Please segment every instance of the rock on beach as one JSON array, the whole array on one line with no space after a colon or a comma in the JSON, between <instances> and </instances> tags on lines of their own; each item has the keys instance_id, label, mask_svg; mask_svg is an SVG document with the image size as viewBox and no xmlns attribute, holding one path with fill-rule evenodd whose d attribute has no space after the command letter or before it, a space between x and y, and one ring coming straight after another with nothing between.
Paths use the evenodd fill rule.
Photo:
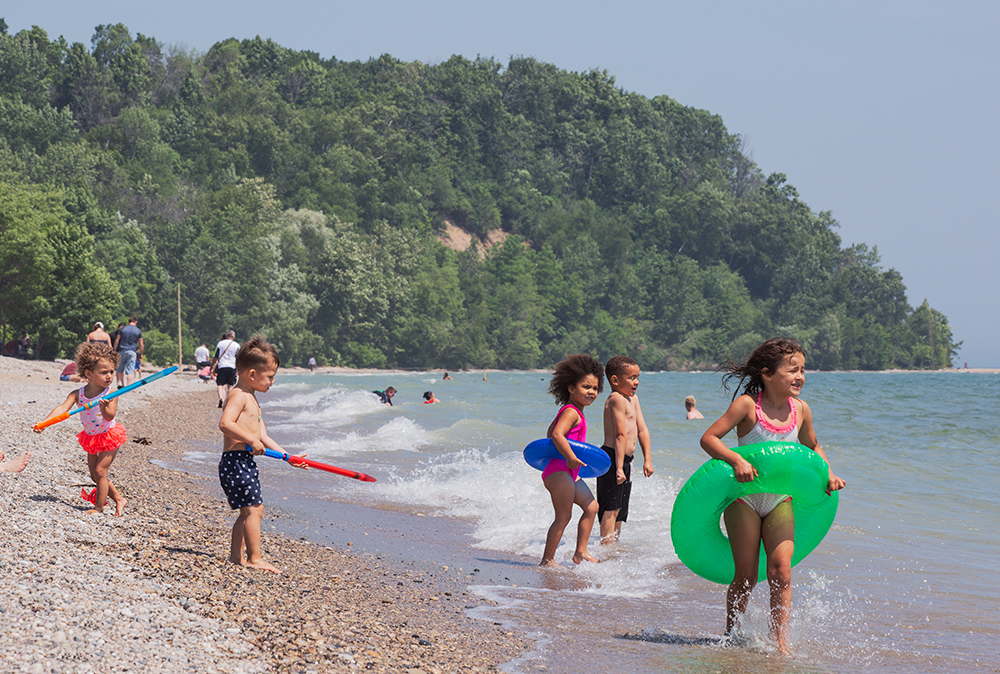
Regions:
<instances>
[{"instance_id":1,"label":"rock on beach","mask_svg":"<svg viewBox=\"0 0 1000 674\"><path fill-rule=\"evenodd\" d=\"M32 459L23 473L0 473L0 656L3 672L234 672L488 672L517 657L527 644L494 623L472 619L465 610L472 599L460 582L361 554L352 554L263 532L264 556L284 570L282 576L229 564L229 535L234 518L216 481L165 469L150 461L180 456L195 443L220 442L214 387L202 385L192 373L178 373L123 396L118 409L131 441L119 451L109 476L129 501L124 517L114 517L111 501L104 515L84 515L89 505L80 498L81 487L92 488L84 455L75 439L80 424L74 417L35 435L31 429L77 385L58 381L61 364L0 358L0 450L10 459L30 450ZM148 446L130 442L139 437L150 438Z\"/></svg>"}]
</instances>

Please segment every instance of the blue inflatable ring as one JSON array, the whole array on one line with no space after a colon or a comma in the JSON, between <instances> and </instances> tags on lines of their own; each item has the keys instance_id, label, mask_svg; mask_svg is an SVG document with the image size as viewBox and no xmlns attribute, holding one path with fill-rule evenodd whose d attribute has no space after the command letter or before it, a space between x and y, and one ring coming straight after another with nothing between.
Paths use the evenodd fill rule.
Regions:
<instances>
[{"instance_id":1,"label":"blue inflatable ring","mask_svg":"<svg viewBox=\"0 0 1000 674\"><path fill-rule=\"evenodd\" d=\"M605 474L611 466L611 460L608 454L602 449L593 445L573 440L568 440L570 446L574 453L585 465L580 468L579 476L583 478L597 477ZM543 470L551 459L564 459L565 457L558 451L550 438L545 438L528 443L523 452L524 459L527 463L538 470Z\"/></svg>"},{"instance_id":2,"label":"blue inflatable ring","mask_svg":"<svg viewBox=\"0 0 1000 674\"><path fill-rule=\"evenodd\" d=\"M722 584L732 583L735 571L730 545L720 526L720 518L724 510L736 499L751 493L775 493L791 495L795 521L795 544L792 562L793 566L807 556L823 539L833 522L839 502L839 493L826 494L829 476L828 464L819 454L800 444L789 442L767 442L733 448L758 470L758 475L752 482L740 483L736 481L732 467L725 461L713 458L699 468L685 483L676 497L671 518L671 537L676 555L691 571L708 580ZM766 556L762 545L758 581L766 580Z\"/></svg>"}]
</instances>

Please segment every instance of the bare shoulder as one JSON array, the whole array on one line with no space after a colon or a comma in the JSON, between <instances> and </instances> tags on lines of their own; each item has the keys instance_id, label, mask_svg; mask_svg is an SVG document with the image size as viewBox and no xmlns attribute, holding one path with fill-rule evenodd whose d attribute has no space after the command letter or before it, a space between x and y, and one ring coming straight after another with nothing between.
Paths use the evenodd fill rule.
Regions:
<instances>
[{"instance_id":1,"label":"bare shoulder","mask_svg":"<svg viewBox=\"0 0 1000 674\"><path fill-rule=\"evenodd\" d=\"M811 418L811 410L807 402L801 399L797 398L794 400L799 404L799 408L804 417L808 417Z\"/></svg>"},{"instance_id":2,"label":"bare shoulder","mask_svg":"<svg viewBox=\"0 0 1000 674\"><path fill-rule=\"evenodd\" d=\"M248 402L251 397L244 391L237 387L233 387L227 396L224 405L225 410L229 412L238 414L244 410L247 406Z\"/></svg>"},{"instance_id":3,"label":"bare shoulder","mask_svg":"<svg viewBox=\"0 0 1000 674\"><path fill-rule=\"evenodd\" d=\"M618 410L625 410L631 407L631 404L628 398L616 391L612 391L609 395L608 399L606 403L606 408Z\"/></svg>"},{"instance_id":4,"label":"bare shoulder","mask_svg":"<svg viewBox=\"0 0 1000 674\"><path fill-rule=\"evenodd\" d=\"M736 413L742 418L751 418L756 419L756 402L750 395L744 394L736 398L730 406L730 411Z\"/></svg>"}]
</instances>

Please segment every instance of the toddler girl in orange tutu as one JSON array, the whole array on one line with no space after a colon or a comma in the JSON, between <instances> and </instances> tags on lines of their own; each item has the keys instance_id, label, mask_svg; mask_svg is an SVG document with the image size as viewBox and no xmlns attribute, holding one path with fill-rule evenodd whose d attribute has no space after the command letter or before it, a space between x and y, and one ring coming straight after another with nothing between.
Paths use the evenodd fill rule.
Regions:
<instances>
[{"instance_id":1,"label":"toddler girl in orange tutu","mask_svg":"<svg viewBox=\"0 0 1000 674\"><path fill-rule=\"evenodd\" d=\"M127 440L124 427L115 420L118 399L100 400L109 393L120 355L104 342L87 342L78 347L76 356L77 370L87 382L85 386L71 392L63 403L53 409L47 419L99 399L100 403L79 413L84 430L76 436L87 455L89 472L97 487L90 492L82 491L80 496L94 504L94 509L87 510L87 514L102 513L108 497L116 502L115 516L121 516L127 502L107 476L108 471L119 449Z\"/></svg>"}]
</instances>

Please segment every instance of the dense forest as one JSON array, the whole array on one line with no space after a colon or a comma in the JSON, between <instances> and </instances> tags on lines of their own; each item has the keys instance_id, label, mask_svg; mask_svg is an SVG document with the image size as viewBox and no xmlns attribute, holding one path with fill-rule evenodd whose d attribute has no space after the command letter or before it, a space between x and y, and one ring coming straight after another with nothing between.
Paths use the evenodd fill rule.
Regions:
<instances>
[{"instance_id":1,"label":"dense forest","mask_svg":"<svg viewBox=\"0 0 1000 674\"><path fill-rule=\"evenodd\" d=\"M314 356L322 363L373 367L526 368L549 366L568 352L633 355L645 370L703 367L743 355L766 336L791 335L805 344L811 369L949 367L957 346L945 317L926 303L911 307L899 272L882 268L877 250L860 243L844 247L830 212L813 212L783 174L765 175L719 117L663 96L649 98L622 90L606 71L575 73L529 58L467 60L459 55L435 66L388 57L352 63L289 49L264 39L220 41L205 53L169 48L120 24L97 26L89 46L51 38L39 26L11 35L0 18L0 329L5 339L28 332L40 357L68 356L97 319L112 327L133 312L140 317L150 360L165 363L177 360L178 286L187 363L198 340L212 344L228 328L241 337L263 331L290 365ZM465 251L442 245L443 232L456 228L473 236Z\"/></svg>"}]
</instances>

